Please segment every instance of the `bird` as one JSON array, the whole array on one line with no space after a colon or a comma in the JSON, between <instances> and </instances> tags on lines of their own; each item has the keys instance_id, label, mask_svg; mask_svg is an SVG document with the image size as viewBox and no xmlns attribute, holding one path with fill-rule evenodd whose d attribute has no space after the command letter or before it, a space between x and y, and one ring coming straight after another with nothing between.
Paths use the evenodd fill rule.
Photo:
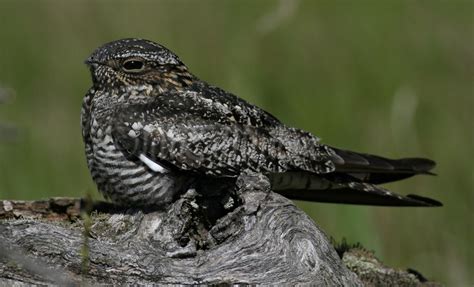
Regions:
<instances>
[{"instance_id":1,"label":"bird","mask_svg":"<svg viewBox=\"0 0 474 287\"><path fill-rule=\"evenodd\" d=\"M322 143L318 137L304 130L285 125L273 115L235 95L201 80L190 71L177 55L162 45L149 40L134 38L126 38L107 43L96 49L85 62L91 72L92 86L84 96L81 111L81 124L87 162L91 175L101 193L115 203L131 206L167 206L188 190L193 189L202 194L212 193L210 186L230 188L242 174L253 173L264 175L269 181L273 191L293 200L383 206L419 206L430 207L443 205L439 201L413 194L405 195L396 194L380 186L385 183L400 180L421 174L431 174L436 162L423 158L411 158L393 159L336 148Z\"/></svg>"}]
</instances>

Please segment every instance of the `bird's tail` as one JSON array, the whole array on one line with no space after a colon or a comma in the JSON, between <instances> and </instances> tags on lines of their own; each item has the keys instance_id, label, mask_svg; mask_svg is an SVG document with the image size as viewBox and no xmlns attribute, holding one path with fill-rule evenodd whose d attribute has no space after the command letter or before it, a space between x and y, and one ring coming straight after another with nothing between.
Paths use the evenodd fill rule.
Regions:
<instances>
[{"instance_id":1,"label":"bird's tail","mask_svg":"<svg viewBox=\"0 0 474 287\"><path fill-rule=\"evenodd\" d=\"M429 159L412 158L393 160L382 157L339 150L335 149L336 154L339 158L335 160L337 169L333 173L320 175L306 172L289 172L271 175L272 189L290 199L322 202L386 206L423 206L427 207L442 206L440 202L433 199L415 195L399 195L381 187L376 184L400 180L418 174L433 174L429 171L434 167L435 163Z\"/></svg>"},{"instance_id":2,"label":"bird's tail","mask_svg":"<svg viewBox=\"0 0 474 287\"><path fill-rule=\"evenodd\" d=\"M435 175L430 170L434 168L436 164L435 162L429 159L421 158L390 159L374 155L354 152L334 148L330 148L335 152L336 174L343 174L351 176L363 182L375 184L378 184L396 181L420 174L424 174Z\"/></svg>"},{"instance_id":3,"label":"bird's tail","mask_svg":"<svg viewBox=\"0 0 474 287\"><path fill-rule=\"evenodd\" d=\"M296 188L274 185L273 189L278 193L290 199L298 200L334 203L385 206L408 206L431 207L442 206L442 203L433 199L411 194L403 196L392 192L388 190L370 183L353 182L345 183L334 183L322 178L318 176L306 174L306 176L311 183L308 185L313 185L313 182L317 182L318 188L311 188L307 189L298 185ZM323 185L327 186L327 188L319 188Z\"/></svg>"}]
</instances>

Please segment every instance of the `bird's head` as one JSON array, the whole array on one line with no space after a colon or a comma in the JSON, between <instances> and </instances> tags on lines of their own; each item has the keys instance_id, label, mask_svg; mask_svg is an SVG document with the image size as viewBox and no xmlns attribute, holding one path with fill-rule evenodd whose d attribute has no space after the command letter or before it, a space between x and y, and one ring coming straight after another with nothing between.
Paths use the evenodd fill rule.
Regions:
<instances>
[{"instance_id":1,"label":"bird's head","mask_svg":"<svg viewBox=\"0 0 474 287\"><path fill-rule=\"evenodd\" d=\"M165 89L179 89L191 84L193 77L188 71L187 67L181 62L177 55L161 45L148 40L131 38L114 41L106 44L96 49L85 62L90 68L94 85L96 87L116 87L129 86L150 85Z\"/></svg>"}]
</instances>

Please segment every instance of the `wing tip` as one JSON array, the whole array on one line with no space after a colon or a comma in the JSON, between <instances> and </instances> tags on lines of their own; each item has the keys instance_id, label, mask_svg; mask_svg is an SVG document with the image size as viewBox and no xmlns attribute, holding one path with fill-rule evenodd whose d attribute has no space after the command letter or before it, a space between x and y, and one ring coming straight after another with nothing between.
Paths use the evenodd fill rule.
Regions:
<instances>
[{"instance_id":1,"label":"wing tip","mask_svg":"<svg viewBox=\"0 0 474 287\"><path fill-rule=\"evenodd\" d=\"M434 199L417 195L411 194L407 194L409 195L404 196L408 199L415 201L415 202L421 204L417 206L424 207L442 207L443 205L441 202Z\"/></svg>"},{"instance_id":2,"label":"wing tip","mask_svg":"<svg viewBox=\"0 0 474 287\"><path fill-rule=\"evenodd\" d=\"M406 164L411 166L413 170L419 173L432 174L434 173L430 172L430 171L436 167L436 162L430 159L424 158L402 158L404 159L399 159L398 162Z\"/></svg>"}]
</instances>

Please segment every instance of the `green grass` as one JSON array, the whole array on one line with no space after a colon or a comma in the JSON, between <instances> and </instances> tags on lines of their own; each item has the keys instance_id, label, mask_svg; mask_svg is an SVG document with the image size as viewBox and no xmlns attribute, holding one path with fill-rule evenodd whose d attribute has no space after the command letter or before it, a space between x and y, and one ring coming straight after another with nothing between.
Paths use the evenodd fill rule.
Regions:
<instances>
[{"instance_id":1,"label":"green grass","mask_svg":"<svg viewBox=\"0 0 474 287\"><path fill-rule=\"evenodd\" d=\"M20 129L17 141L0 144L0 198L17 199L33 199L54 196L81 196L95 188L85 164L79 121L79 114L82 97L90 85L89 72L82 63L92 50L105 42L124 37L142 37L157 41L174 50L196 75L263 107L286 123L310 131L335 146L394 157L423 156L436 159L438 177L421 177L389 185L392 190L435 197L445 203L444 207L435 209L358 207L323 204L298 203L332 237L361 243L389 265L414 268L430 278L456 287L474 283L474 226L472 216L474 201L474 119L472 114L474 105L474 4L469 1L365 1L354 4L348 1L306 1L292 2L279 12L277 1L133 1L59 1L0 1L0 86L15 90L13 99L0 107L0 121L13 123Z\"/></svg>"}]
</instances>

